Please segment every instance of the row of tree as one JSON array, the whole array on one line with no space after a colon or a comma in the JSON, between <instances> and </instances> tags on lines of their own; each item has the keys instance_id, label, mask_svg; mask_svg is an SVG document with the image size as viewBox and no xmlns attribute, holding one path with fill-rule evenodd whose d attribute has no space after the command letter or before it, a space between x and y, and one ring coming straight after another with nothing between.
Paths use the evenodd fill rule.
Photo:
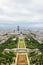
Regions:
<instances>
[{"instance_id":1,"label":"row of tree","mask_svg":"<svg viewBox=\"0 0 43 65\"><path fill-rule=\"evenodd\" d=\"M18 38L15 39L17 40L11 40L14 38L12 37L10 38L5 42L2 44L0 44L0 51L2 51L7 48L9 49L16 48L17 48L18 40Z\"/></svg>"},{"instance_id":2,"label":"row of tree","mask_svg":"<svg viewBox=\"0 0 43 65\"><path fill-rule=\"evenodd\" d=\"M43 43L41 44L36 40L32 37L28 37L30 38L25 38L26 46L28 48L33 49L37 48L41 51L43 52ZM29 39L29 40L28 41L28 39Z\"/></svg>"},{"instance_id":3,"label":"row of tree","mask_svg":"<svg viewBox=\"0 0 43 65\"><path fill-rule=\"evenodd\" d=\"M27 37L26 39L25 37L26 47L30 49L34 49L38 48L41 52L42 53L36 53L35 51L31 52L28 53L28 57L30 58L30 64L33 65L43 65L43 43L41 44L36 40L35 39L31 37Z\"/></svg>"},{"instance_id":4,"label":"row of tree","mask_svg":"<svg viewBox=\"0 0 43 65\"><path fill-rule=\"evenodd\" d=\"M43 53L41 53L39 54L34 51L29 53L28 52L28 56L30 59L30 64L31 64L34 65L32 64L39 65L43 65Z\"/></svg>"},{"instance_id":5,"label":"row of tree","mask_svg":"<svg viewBox=\"0 0 43 65\"><path fill-rule=\"evenodd\" d=\"M2 64L7 65L13 64L12 63L12 62L16 63L15 62L16 53L12 52L0 52L0 65L4 65Z\"/></svg>"},{"instance_id":6,"label":"row of tree","mask_svg":"<svg viewBox=\"0 0 43 65\"><path fill-rule=\"evenodd\" d=\"M11 40L16 37L13 37L15 36L11 37L5 42L1 44L0 45L0 65L4 65L2 64L7 65L13 64L11 63L14 62L15 64L16 53L14 52L10 52L12 51L8 52L5 52L4 49L9 48L7 49L17 48L18 42L18 38L15 39L17 40Z\"/></svg>"}]
</instances>

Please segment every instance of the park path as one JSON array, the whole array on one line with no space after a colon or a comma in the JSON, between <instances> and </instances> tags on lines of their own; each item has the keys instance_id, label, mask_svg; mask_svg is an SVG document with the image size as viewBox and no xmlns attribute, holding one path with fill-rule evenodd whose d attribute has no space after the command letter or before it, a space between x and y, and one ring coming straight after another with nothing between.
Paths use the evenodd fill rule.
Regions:
<instances>
[{"instance_id":1,"label":"park path","mask_svg":"<svg viewBox=\"0 0 43 65\"><path fill-rule=\"evenodd\" d=\"M20 52L22 53L17 53L17 56L16 61L17 59L16 64L17 65L30 65L30 62L29 64L27 53L26 53ZM19 37L18 48L26 48L24 38L23 37Z\"/></svg>"}]
</instances>

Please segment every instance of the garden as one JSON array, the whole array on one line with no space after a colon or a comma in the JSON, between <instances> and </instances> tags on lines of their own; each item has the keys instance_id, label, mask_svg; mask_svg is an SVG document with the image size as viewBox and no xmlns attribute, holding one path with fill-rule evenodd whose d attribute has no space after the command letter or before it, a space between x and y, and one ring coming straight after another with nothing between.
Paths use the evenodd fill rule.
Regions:
<instances>
[{"instance_id":1,"label":"garden","mask_svg":"<svg viewBox=\"0 0 43 65\"><path fill-rule=\"evenodd\" d=\"M39 49L42 53L43 51L43 43L41 44L36 40L32 37L28 37L30 38L25 38L26 48L33 49ZM29 39L29 40L28 41L28 39Z\"/></svg>"}]
</instances>

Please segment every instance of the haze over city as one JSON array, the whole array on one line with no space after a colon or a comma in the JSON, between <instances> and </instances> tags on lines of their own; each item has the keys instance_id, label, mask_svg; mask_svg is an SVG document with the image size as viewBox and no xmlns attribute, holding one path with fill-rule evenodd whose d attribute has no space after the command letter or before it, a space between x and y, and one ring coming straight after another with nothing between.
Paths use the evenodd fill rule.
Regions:
<instances>
[{"instance_id":1,"label":"haze over city","mask_svg":"<svg viewBox=\"0 0 43 65\"><path fill-rule=\"evenodd\" d=\"M11 30L14 29L19 25L21 28L22 29L39 29L37 30L43 29L43 0L0 0L0 29L3 29L1 30L5 29L4 30L8 29L6 30L11 29Z\"/></svg>"}]
</instances>

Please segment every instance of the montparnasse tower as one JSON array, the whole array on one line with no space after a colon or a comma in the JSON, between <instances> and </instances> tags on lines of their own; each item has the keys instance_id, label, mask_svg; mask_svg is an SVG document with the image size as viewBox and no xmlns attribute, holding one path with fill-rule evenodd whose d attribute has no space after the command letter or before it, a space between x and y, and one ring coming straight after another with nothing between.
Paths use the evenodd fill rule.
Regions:
<instances>
[{"instance_id":1,"label":"montparnasse tower","mask_svg":"<svg viewBox=\"0 0 43 65\"><path fill-rule=\"evenodd\" d=\"M20 31L20 27L18 25L17 27L17 31Z\"/></svg>"}]
</instances>

